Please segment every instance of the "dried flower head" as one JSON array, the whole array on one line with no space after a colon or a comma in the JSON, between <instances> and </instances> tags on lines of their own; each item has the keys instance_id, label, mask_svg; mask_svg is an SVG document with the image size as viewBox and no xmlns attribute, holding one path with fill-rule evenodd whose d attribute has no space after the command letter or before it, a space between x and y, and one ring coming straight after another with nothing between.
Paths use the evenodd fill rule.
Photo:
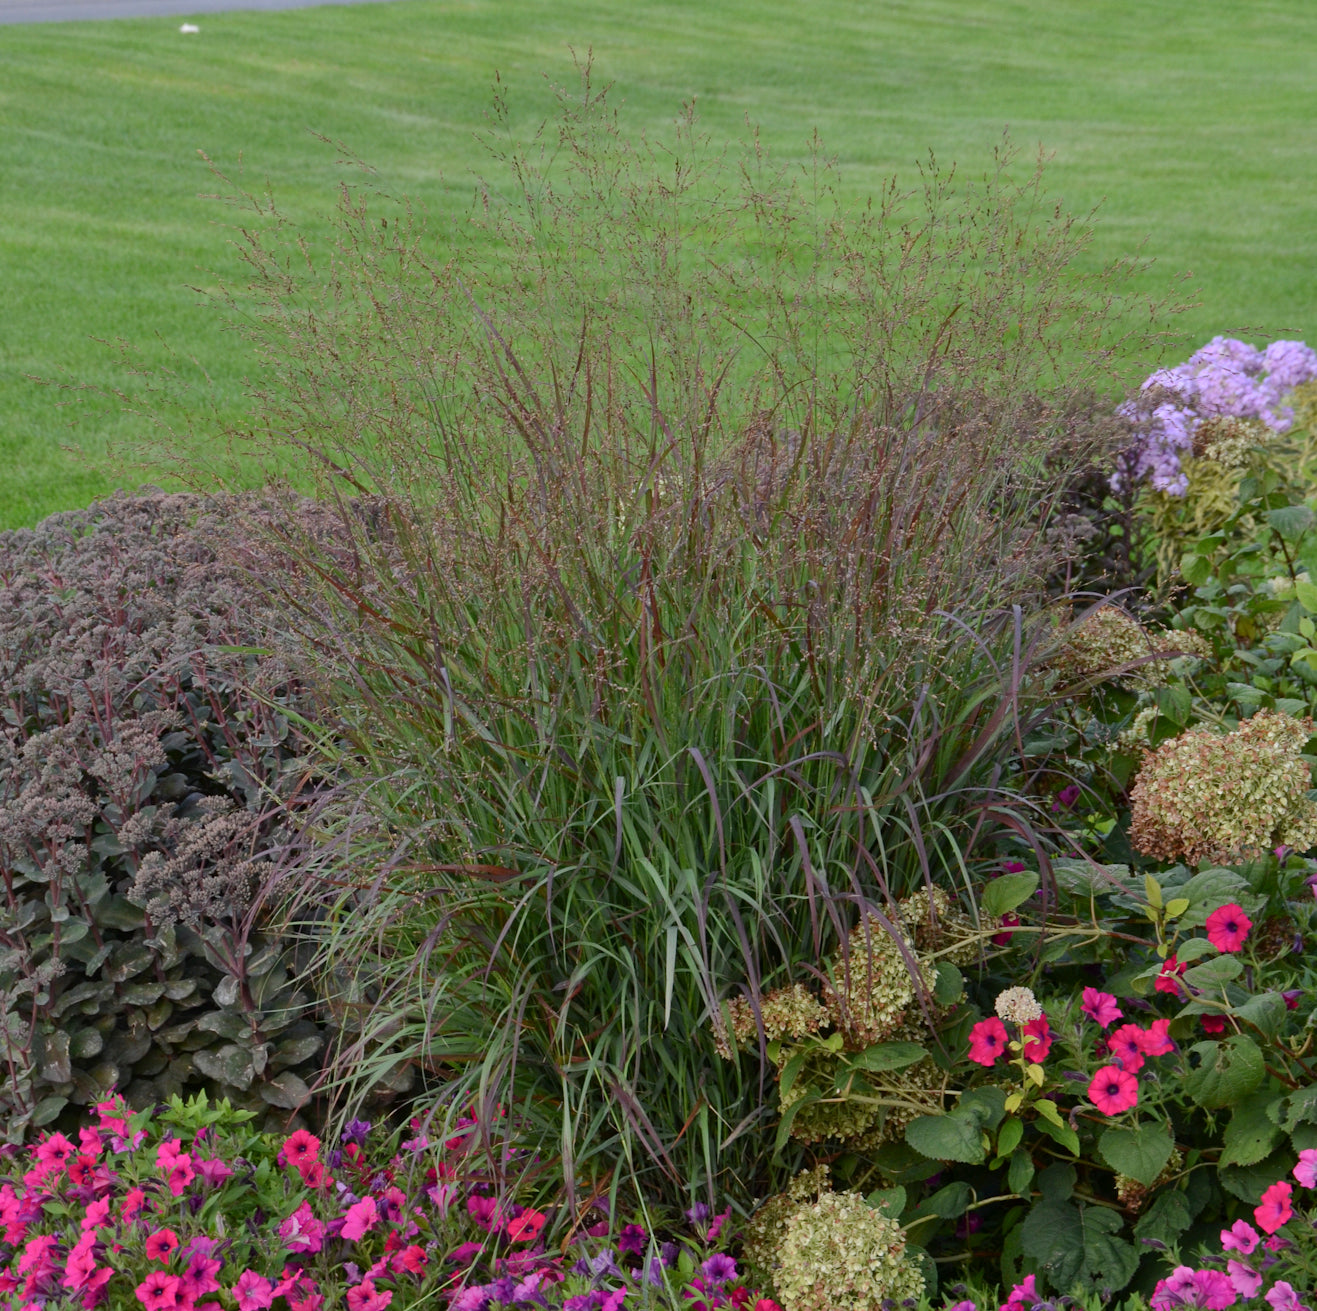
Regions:
<instances>
[{"instance_id":1,"label":"dried flower head","mask_svg":"<svg viewBox=\"0 0 1317 1311\"><path fill-rule=\"evenodd\" d=\"M770 992L761 999L759 1011L766 1040L798 1039L817 1032L830 1013L803 984L794 983ZM738 995L727 1002L727 1016L732 1034L737 1042L757 1045L758 1029L753 1006L748 998ZM721 1015L715 1023L715 1040L720 1054L726 1059L732 1059L731 1047L722 1031Z\"/></svg>"},{"instance_id":2,"label":"dried flower head","mask_svg":"<svg viewBox=\"0 0 1317 1311\"><path fill-rule=\"evenodd\" d=\"M902 933L900 945L879 920L866 915L850 936L844 948L828 963L829 986L824 997L833 1023L852 1046L864 1047L887 1038L901 1023L915 995L915 983L907 956L916 961L925 989L932 989L933 969L915 959L913 943Z\"/></svg>"},{"instance_id":3,"label":"dried flower head","mask_svg":"<svg viewBox=\"0 0 1317 1311\"><path fill-rule=\"evenodd\" d=\"M1149 632L1125 612L1113 606L1103 605L1066 630L1063 648L1051 663L1063 676L1073 680L1102 677L1127 688L1151 688L1165 683L1169 661L1183 655L1206 655L1210 649L1200 634L1185 631ZM1138 666L1115 674L1110 672L1130 665Z\"/></svg>"},{"instance_id":4,"label":"dried flower head","mask_svg":"<svg viewBox=\"0 0 1317 1311\"><path fill-rule=\"evenodd\" d=\"M1006 1021L1022 1026L1042 1017L1043 1011L1032 990L1026 987L1012 987L1001 992L996 998L995 1007L997 1015Z\"/></svg>"},{"instance_id":5,"label":"dried flower head","mask_svg":"<svg viewBox=\"0 0 1317 1311\"><path fill-rule=\"evenodd\" d=\"M1147 754L1132 791L1131 843L1142 854L1196 864L1237 860L1285 845L1303 853L1317 843L1317 805L1308 799L1311 773L1300 753L1314 730L1313 721L1263 710L1225 735L1204 727L1193 728Z\"/></svg>"},{"instance_id":6,"label":"dried flower head","mask_svg":"<svg viewBox=\"0 0 1317 1311\"><path fill-rule=\"evenodd\" d=\"M915 945L921 952L937 954L939 958L958 965L972 964L980 955L983 948L973 920L957 906L942 888L934 887L919 890L898 903L899 920L904 927L913 934Z\"/></svg>"}]
</instances>

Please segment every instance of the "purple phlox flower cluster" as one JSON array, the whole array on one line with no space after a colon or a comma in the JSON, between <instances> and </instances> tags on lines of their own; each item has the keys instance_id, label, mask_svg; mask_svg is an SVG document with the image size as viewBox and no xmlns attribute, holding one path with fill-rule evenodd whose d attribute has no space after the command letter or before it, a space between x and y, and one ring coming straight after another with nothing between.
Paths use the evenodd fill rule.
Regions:
<instances>
[{"instance_id":1,"label":"purple phlox flower cluster","mask_svg":"<svg viewBox=\"0 0 1317 1311\"><path fill-rule=\"evenodd\" d=\"M1139 441L1126 453L1112 482L1113 489L1147 482L1156 490L1181 497L1188 490L1187 478L1181 466L1181 456L1193 449L1195 433L1204 420L1215 418L1258 420L1275 433L1285 432L1293 422L1293 410L1282 402L1295 387L1317 378L1317 352L1300 341L1276 341L1261 350L1239 340L1218 336L1180 365L1152 373L1142 385L1143 396L1121 406L1117 412L1140 428Z\"/></svg>"}]
</instances>

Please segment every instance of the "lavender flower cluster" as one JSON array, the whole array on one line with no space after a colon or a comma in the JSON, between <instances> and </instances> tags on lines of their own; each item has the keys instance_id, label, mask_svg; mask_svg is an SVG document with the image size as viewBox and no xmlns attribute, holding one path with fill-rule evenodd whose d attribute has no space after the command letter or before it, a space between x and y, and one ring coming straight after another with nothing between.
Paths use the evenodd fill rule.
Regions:
<instances>
[{"instance_id":1,"label":"lavender flower cluster","mask_svg":"<svg viewBox=\"0 0 1317 1311\"><path fill-rule=\"evenodd\" d=\"M1283 402L1293 388L1317 378L1317 353L1303 342L1279 340L1260 350L1240 340L1217 336L1180 365L1152 373L1142 385L1141 396L1120 406L1118 412L1136 426L1140 438L1126 453L1112 481L1113 490L1146 482L1159 491L1182 497L1189 487L1180 456L1193 450L1196 431L1208 419L1256 420L1275 433L1285 432L1293 422L1294 411Z\"/></svg>"}]
</instances>

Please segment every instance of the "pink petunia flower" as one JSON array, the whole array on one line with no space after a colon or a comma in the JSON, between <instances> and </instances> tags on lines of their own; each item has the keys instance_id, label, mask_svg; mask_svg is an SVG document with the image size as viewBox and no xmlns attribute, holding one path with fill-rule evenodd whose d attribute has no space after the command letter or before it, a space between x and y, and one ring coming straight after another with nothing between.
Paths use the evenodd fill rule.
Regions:
<instances>
[{"instance_id":1,"label":"pink petunia flower","mask_svg":"<svg viewBox=\"0 0 1317 1311\"><path fill-rule=\"evenodd\" d=\"M1023 1282L1014 1286L1011 1291L1008 1300L1000 1311L1022 1311L1026 1308L1031 1307L1039 1299L1036 1287L1036 1276L1030 1273Z\"/></svg>"},{"instance_id":2,"label":"pink petunia flower","mask_svg":"<svg viewBox=\"0 0 1317 1311\"><path fill-rule=\"evenodd\" d=\"M1214 911L1207 917L1206 928L1209 940L1219 952L1230 953L1240 951L1252 926L1252 922L1238 904L1231 903Z\"/></svg>"},{"instance_id":3,"label":"pink petunia flower","mask_svg":"<svg viewBox=\"0 0 1317 1311\"><path fill-rule=\"evenodd\" d=\"M1095 1106L1106 1116L1115 1116L1133 1108L1138 1102L1138 1083L1134 1074L1111 1064L1098 1070L1089 1086L1088 1093Z\"/></svg>"},{"instance_id":4,"label":"pink petunia flower","mask_svg":"<svg viewBox=\"0 0 1317 1311\"><path fill-rule=\"evenodd\" d=\"M1291 1185L1284 1181L1277 1181L1264 1190L1260 1205L1254 1209L1255 1219L1259 1227L1269 1234L1275 1234L1291 1217L1293 1213L1291 1204L1292 1190Z\"/></svg>"},{"instance_id":5,"label":"pink petunia flower","mask_svg":"<svg viewBox=\"0 0 1317 1311\"><path fill-rule=\"evenodd\" d=\"M341 1231L342 1237L350 1241L358 1241L376 1224L378 1217L378 1210L375 1198L368 1196L349 1207L345 1214L345 1220Z\"/></svg>"},{"instance_id":6,"label":"pink petunia flower","mask_svg":"<svg viewBox=\"0 0 1317 1311\"><path fill-rule=\"evenodd\" d=\"M1239 1252L1244 1255L1250 1255L1261 1241L1260 1236L1249 1224L1241 1219L1234 1222L1229 1230L1222 1230L1220 1235L1223 1250Z\"/></svg>"},{"instance_id":7,"label":"pink petunia flower","mask_svg":"<svg viewBox=\"0 0 1317 1311\"><path fill-rule=\"evenodd\" d=\"M1287 1281L1278 1280L1271 1290L1265 1294L1265 1299L1273 1311L1309 1311L1308 1307L1300 1299L1295 1289Z\"/></svg>"},{"instance_id":8,"label":"pink petunia flower","mask_svg":"<svg viewBox=\"0 0 1317 1311\"><path fill-rule=\"evenodd\" d=\"M1125 1024L1111 1034L1107 1039L1109 1052L1120 1062L1121 1069L1131 1074L1137 1073L1145 1064L1144 1039L1143 1029L1134 1024Z\"/></svg>"},{"instance_id":9,"label":"pink petunia flower","mask_svg":"<svg viewBox=\"0 0 1317 1311\"><path fill-rule=\"evenodd\" d=\"M66 1163L77 1155L77 1150L72 1142L62 1133L56 1132L51 1134L38 1144L34 1154L41 1167L43 1174L56 1173L63 1169Z\"/></svg>"},{"instance_id":10,"label":"pink petunia flower","mask_svg":"<svg viewBox=\"0 0 1317 1311\"><path fill-rule=\"evenodd\" d=\"M970 1034L969 1059L990 1068L1007 1049L1008 1035L1004 1025L1000 1019L994 1016L974 1024Z\"/></svg>"},{"instance_id":11,"label":"pink petunia flower","mask_svg":"<svg viewBox=\"0 0 1317 1311\"><path fill-rule=\"evenodd\" d=\"M233 1171L224 1161L217 1159L193 1159L192 1166L208 1188L215 1188L220 1186L233 1175Z\"/></svg>"},{"instance_id":12,"label":"pink petunia flower","mask_svg":"<svg viewBox=\"0 0 1317 1311\"><path fill-rule=\"evenodd\" d=\"M1007 912L1001 916L1002 931L993 935L991 939L992 943L997 946L1005 946L1009 944L1013 936L1013 927L1020 924L1020 917L1015 912Z\"/></svg>"},{"instance_id":13,"label":"pink petunia flower","mask_svg":"<svg viewBox=\"0 0 1317 1311\"><path fill-rule=\"evenodd\" d=\"M1296 1180L1303 1186L1307 1188L1317 1187L1317 1149L1304 1149L1299 1152L1299 1159L1292 1172Z\"/></svg>"},{"instance_id":14,"label":"pink petunia flower","mask_svg":"<svg viewBox=\"0 0 1317 1311\"><path fill-rule=\"evenodd\" d=\"M1153 1021L1147 1029L1142 1031L1141 1044L1145 1055L1151 1057L1169 1054L1174 1050L1174 1042L1169 1038L1170 1019L1158 1019Z\"/></svg>"},{"instance_id":15,"label":"pink petunia flower","mask_svg":"<svg viewBox=\"0 0 1317 1311\"><path fill-rule=\"evenodd\" d=\"M428 1266L428 1257L424 1248L417 1244L410 1244L395 1254L392 1259L391 1268L395 1274L404 1272L418 1276L423 1276Z\"/></svg>"},{"instance_id":16,"label":"pink petunia flower","mask_svg":"<svg viewBox=\"0 0 1317 1311\"><path fill-rule=\"evenodd\" d=\"M232 1293L240 1311L264 1311L272 1306L274 1285L270 1280L249 1269L244 1271L233 1287Z\"/></svg>"},{"instance_id":17,"label":"pink petunia flower","mask_svg":"<svg viewBox=\"0 0 1317 1311\"><path fill-rule=\"evenodd\" d=\"M1217 1035L1225 1032L1226 1026L1225 1016L1217 1014L1203 1014L1201 1018L1201 1026L1204 1033L1211 1035Z\"/></svg>"},{"instance_id":18,"label":"pink petunia flower","mask_svg":"<svg viewBox=\"0 0 1317 1311\"><path fill-rule=\"evenodd\" d=\"M191 1159L188 1155L180 1155L175 1161L168 1173L166 1181L172 1195L176 1197L181 1196L188 1186L197 1176L192 1168Z\"/></svg>"},{"instance_id":19,"label":"pink petunia flower","mask_svg":"<svg viewBox=\"0 0 1317 1311\"><path fill-rule=\"evenodd\" d=\"M1123 1018L1123 1013L1114 995L1087 986L1082 993L1081 1012L1105 1029L1117 1019Z\"/></svg>"},{"instance_id":20,"label":"pink petunia flower","mask_svg":"<svg viewBox=\"0 0 1317 1311\"><path fill-rule=\"evenodd\" d=\"M281 1224L279 1228L280 1237L284 1239L288 1251L292 1253L317 1253L322 1249L325 1232L325 1227L316 1217L307 1203L303 1202Z\"/></svg>"},{"instance_id":21,"label":"pink petunia flower","mask_svg":"<svg viewBox=\"0 0 1317 1311\"><path fill-rule=\"evenodd\" d=\"M1024 1024L1022 1029L1023 1045L1023 1055L1030 1062L1040 1064L1047 1056L1051 1049L1053 1038L1046 1014Z\"/></svg>"},{"instance_id":22,"label":"pink petunia flower","mask_svg":"<svg viewBox=\"0 0 1317 1311\"><path fill-rule=\"evenodd\" d=\"M1248 1265L1232 1258L1227 1261L1227 1276L1235 1292L1241 1297L1248 1299L1256 1297L1263 1283L1263 1276Z\"/></svg>"},{"instance_id":23,"label":"pink petunia flower","mask_svg":"<svg viewBox=\"0 0 1317 1311\"><path fill-rule=\"evenodd\" d=\"M130 1221L138 1216L146 1205L146 1194L142 1189L134 1188L126 1193L120 1206L120 1219L125 1222Z\"/></svg>"},{"instance_id":24,"label":"pink petunia flower","mask_svg":"<svg viewBox=\"0 0 1317 1311\"><path fill-rule=\"evenodd\" d=\"M393 1291L377 1290L372 1282L368 1279L348 1290L347 1301L349 1311L383 1311L392 1303Z\"/></svg>"},{"instance_id":25,"label":"pink petunia flower","mask_svg":"<svg viewBox=\"0 0 1317 1311\"><path fill-rule=\"evenodd\" d=\"M94 1248L97 1240L94 1231L87 1234L70 1250L66 1259L64 1276L61 1282L62 1287L76 1291L84 1287L95 1270Z\"/></svg>"}]
</instances>

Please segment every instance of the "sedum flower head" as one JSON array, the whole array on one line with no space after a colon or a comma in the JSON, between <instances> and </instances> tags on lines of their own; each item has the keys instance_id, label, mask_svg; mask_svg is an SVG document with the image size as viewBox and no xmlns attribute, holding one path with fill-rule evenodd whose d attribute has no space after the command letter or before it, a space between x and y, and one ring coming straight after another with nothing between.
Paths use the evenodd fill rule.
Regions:
<instances>
[{"instance_id":1,"label":"sedum flower head","mask_svg":"<svg viewBox=\"0 0 1317 1311\"><path fill-rule=\"evenodd\" d=\"M1194 864L1234 861L1284 844L1302 853L1317 844L1317 805L1308 799L1310 769L1299 753L1314 730L1313 721L1263 710L1228 734L1219 734L1205 727L1193 728L1147 754L1131 793L1132 811L1130 838L1135 849L1147 855Z\"/></svg>"},{"instance_id":2,"label":"sedum flower head","mask_svg":"<svg viewBox=\"0 0 1317 1311\"><path fill-rule=\"evenodd\" d=\"M1003 1020L1022 1026L1041 1017L1044 1012L1031 989L1024 987L1012 987L1001 992L996 999L995 1008L998 1015Z\"/></svg>"},{"instance_id":3,"label":"sedum flower head","mask_svg":"<svg viewBox=\"0 0 1317 1311\"><path fill-rule=\"evenodd\" d=\"M880 1311L887 1299L921 1298L925 1283L917 1266L905 1258L906 1238L898 1222L869 1207L859 1193L822 1192L815 1202L798 1206L786 1219L776 1254L774 1283L784 1311Z\"/></svg>"}]
</instances>

